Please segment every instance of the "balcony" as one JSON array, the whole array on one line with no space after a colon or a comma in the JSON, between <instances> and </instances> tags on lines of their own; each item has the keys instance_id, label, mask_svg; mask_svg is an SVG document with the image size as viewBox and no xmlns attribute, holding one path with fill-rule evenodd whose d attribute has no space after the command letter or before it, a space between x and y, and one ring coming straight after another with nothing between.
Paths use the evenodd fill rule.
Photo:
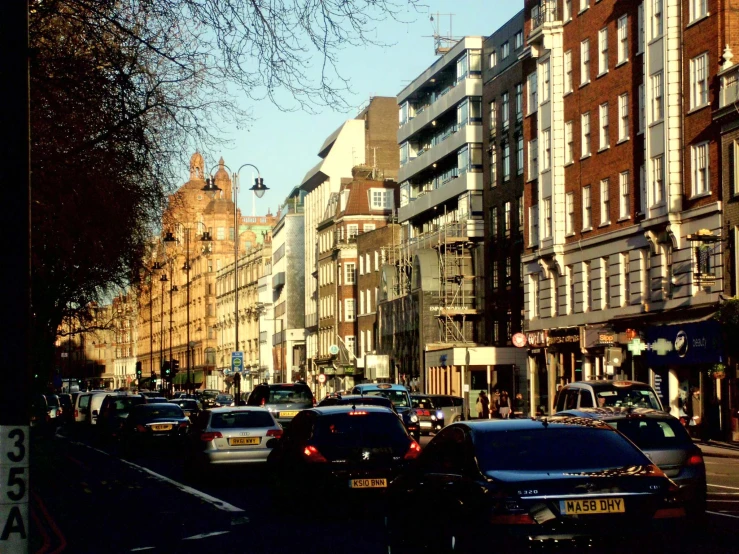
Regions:
<instances>
[{"instance_id":1,"label":"balcony","mask_svg":"<svg viewBox=\"0 0 739 554\"><path fill-rule=\"evenodd\" d=\"M398 170L398 181L401 182L408 180L414 175L425 169L449 154L456 153L464 144L471 143L482 144L482 125L466 125L455 132L450 134L437 144L431 148L425 151L422 155L410 160Z\"/></svg>"},{"instance_id":2,"label":"balcony","mask_svg":"<svg viewBox=\"0 0 739 554\"><path fill-rule=\"evenodd\" d=\"M555 0L543 0L540 4L533 7L530 12L531 30L529 34L529 40L531 40L540 34L545 24L557 21L557 8Z\"/></svg>"},{"instance_id":3,"label":"balcony","mask_svg":"<svg viewBox=\"0 0 739 554\"><path fill-rule=\"evenodd\" d=\"M432 209L437 206L470 190L482 190L483 186L483 178L482 173L474 173L468 172L450 180L442 186L433 190L425 190L417 196L417 198L399 209L398 216L399 223L413 219L422 213Z\"/></svg>"}]
</instances>

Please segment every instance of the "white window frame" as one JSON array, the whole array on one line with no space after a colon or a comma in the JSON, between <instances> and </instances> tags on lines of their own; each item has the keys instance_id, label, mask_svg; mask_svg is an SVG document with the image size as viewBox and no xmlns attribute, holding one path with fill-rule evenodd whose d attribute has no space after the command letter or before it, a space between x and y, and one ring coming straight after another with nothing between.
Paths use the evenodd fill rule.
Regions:
<instances>
[{"instance_id":1,"label":"white window frame","mask_svg":"<svg viewBox=\"0 0 739 554\"><path fill-rule=\"evenodd\" d=\"M565 164L569 164L574 162L574 121L567 121L565 124Z\"/></svg>"},{"instance_id":2,"label":"white window frame","mask_svg":"<svg viewBox=\"0 0 739 554\"><path fill-rule=\"evenodd\" d=\"M582 12L588 9L589 7L589 0L580 0L580 8L579 12Z\"/></svg>"},{"instance_id":3,"label":"white window frame","mask_svg":"<svg viewBox=\"0 0 739 554\"><path fill-rule=\"evenodd\" d=\"M587 231L592 229L592 191L590 185L587 185L582 188L582 230Z\"/></svg>"},{"instance_id":4,"label":"white window frame","mask_svg":"<svg viewBox=\"0 0 739 554\"><path fill-rule=\"evenodd\" d=\"M538 178L538 139L533 139L529 141L528 150L528 155L529 159L528 168L529 172L528 177L530 178L527 180L532 180Z\"/></svg>"},{"instance_id":5,"label":"white window frame","mask_svg":"<svg viewBox=\"0 0 739 554\"><path fill-rule=\"evenodd\" d=\"M581 158L587 157L591 155L591 149L590 140L591 136L590 129L590 112L585 112L587 113L581 114Z\"/></svg>"},{"instance_id":6,"label":"white window frame","mask_svg":"<svg viewBox=\"0 0 739 554\"><path fill-rule=\"evenodd\" d=\"M351 322L356 320L356 303L354 298L348 298L344 300L344 317L343 321L347 322Z\"/></svg>"},{"instance_id":7,"label":"white window frame","mask_svg":"<svg viewBox=\"0 0 739 554\"><path fill-rule=\"evenodd\" d=\"M691 23L708 15L707 4L707 0L690 0L689 7L690 14L689 15L689 20Z\"/></svg>"},{"instance_id":8,"label":"white window frame","mask_svg":"<svg viewBox=\"0 0 739 554\"><path fill-rule=\"evenodd\" d=\"M550 64L549 59L539 62L539 71L540 77L539 82L542 84L539 88L539 99L540 105L543 105L549 101L550 97Z\"/></svg>"},{"instance_id":9,"label":"white window frame","mask_svg":"<svg viewBox=\"0 0 739 554\"><path fill-rule=\"evenodd\" d=\"M588 84L590 81L590 67L589 44L589 39L584 39L580 44L580 72L581 80L580 85L582 86Z\"/></svg>"},{"instance_id":10,"label":"white window frame","mask_svg":"<svg viewBox=\"0 0 739 554\"><path fill-rule=\"evenodd\" d=\"M605 226L610 224L610 192L609 179L602 179L600 182L600 226Z\"/></svg>"},{"instance_id":11,"label":"white window frame","mask_svg":"<svg viewBox=\"0 0 739 554\"><path fill-rule=\"evenodd\" d=\"M646 40L644 20L644 4L643 2L638 5L637 11L637 50L636 54L638 55L643 53L645 48Z\"/></svg>"},{"instance_id":12,"label":"white window frame","mask_svg":"<svg viewBox=\"0 0 739 554\"><path fill-rule=\"evenodd\" d=\"M549 170L551 167L551 129L545 129L541 132L542 144L541 171L542 173Z\"/></svg>"},{"instance_id":13,"label":"white window frame","mask_svg":"<svg viewBox=\"0 0 739 554\"><path fill-rule=\"evenodd\" d=\"M552 197L548 197L543 199L543 208L544 212L543 217L544 229L542 238L547 239L552 238L553 231L552 222Z\"/></svg>"},{"instance_id":14,"label":"white window frame","mask_svg":"<svg viewBox=\"0 0 739 554\"><path fill-rule=\"evenodd\" d=\"M495 98L489 102L489 124L491 130L496 130L497 122L497 102Z\"/></svg>"},{"instance_id":15,"label":"white window frame","mask_svg":"<svg viewBox=\"0 0 739 554\"><path fill-rule=\"evenodd\" d=\"M628 93L620 94L618 101L619 116L618 133L618 143L629 139L629 104Z\"/></svg>"},{"instance_id":16,"label":"white window frame","mask_svg":"<svg viewBox=\"0 0 739 554\"><path fill-rule=\"evenodd\" d=\"M347 224L346 227L346 239L355 238L359 235L359 225L357 224Z\"/></svg>"},{"instance_id":17,"label":"white window frame","mask_svg":"<svg viewBox=\"0 0 739 554\"><path fill-rule=\"evenodd\" d=\"M664 31L664 21L663 0L651 0L652 4L651 17L651 39L655 39L662 36Z\"/></svg>"},{"instance_id":18,"label":"white window frame","mask_svg":"<svg viewBox=\"0 0 739 554\"><path fill-rule=\"evenodd\" d=\"M609 113L608 102L599 105L599 150L602 151L610 147L609 136Z\"/></svg>"},{"instance_id":19,"label":"white window frame","mask_svg":"<svg viewBox=\"0 0 739 554\"><path fill-rule=\"evenodd\" d=\"M709 142L707 141L691 146L692 187L693 196L705 195L710 193L710 149Z\"/></svg>"},{"instance_id":20,"label":"white window frame","mask_svg":"<svg viewBox=\"0 0 739 554\"><path fill-rule=\"evenodd\" d=\"M510 165L510 143L506 141L502 144L503 170L503 180L504 182L509 180L511 176Z\"/></svg>"},{"instance_id":21,"label":"white window frame","mask_svg":"<svg viewBox=\"0 0 739 554\"><path fill-rule=\"evenodd\" d=\"M370 201L370 209L375 210L389 210L394 208L394 194L392 189L376 188L369 189Z\"/></svg>"},{"instance_id":22,"label":"white window frame","mask_svg":"<svg viewBox=\"0 0 739 554\"><path fill-rule=\"evenodd\" d=\"M494 50L489 53L489 59L488 57L489 63L489 68L492 69L497 65L497 52Z\"/></svg>"},{"instance_id":23,"label":"white window frame","mask_svg":"<svg viewBox=\"0 0 739 554\"><path fill-rule=\"evenodd\" d=\"M509 93L505 91L501 96L501 114L502 128L506 130L509 126L510 120L510 106Z\"/></svg>"},{"instance_id":24,"label":"white window frame","mask_svg":"<svg viewBox=\"0 0 739 554\"><path fill-rule=\"evenodd\" d=\"M696 109L708 105L709 101L708 65L709 61L708 52L705 52L700 55L690 60L690 105L691 109Z\"/></svg>"},{"instance_id":25,"label":"white window frame","mask_svg":"<svg viewBox=\"0 0 739 554\"><path fill-rule=\"evenodd\" d=\"M374 263L375 267L374 271L376 272L379 271L380 267L380 259L379 252L375 250L374 255Z\"/></svg>"},{"instance_id":26,"label":"white window frame","mask_svg":"<svg viewBox=\"0 0 739 554\"><path fill-rule=\"evenodd\" d=\"M628 15L624 15L617 20L617 39L618 43L617 54L617 65L628 61L629 50L628 41Z\"/></svg>"},{"instance_id":27,"label":"white window frame","mask_svg":"<svg viewBox=\"0 0 739 554\"><path fill-rule=\"evenodd\" d=\"M645 91L646 89L644 84L640 84L638 89L639 99L639 126L638 135L644 132L646 124L646 98Z\"/></svg>"},{"instance_id":28,"label":"white window frame","mask_svg":"<svg viewBox=\"0 0 739 554\"><path fill-rule=\"evenodd\" d=\"M599 29L598 36L598 49L599 53L598 60L598 76L602 75L608 72L608 28Z\"/></svg>"},{"instance_id":29,"label":"white window frame","mask_svg":"<svg viewBox=\"0 0 739 554\"><path fill-rule=\"evenodd\" d=\"M344 343L347 350L351 355L352 357L356 358L356 337L353 335L348 335L344 337Z\"/></svg>"},{"instance_id":30,"label":"white window frame","mask_svg":"<svg viewBox=\"0 0 739 554\"><path fill-rule=\"evenodd\" d=\"M523 120L523 83L517 83L515 86L515 114L517 122Z\"/></svg>"},{"instance_id":31,"label":"white window frame","mask_svg":"<svg viewBox=\"0 0 739 554\"><path fill-rule=\"evenodd\" d=\"M664 85L663 72L661 70L651 75L650 82L652 93L651 123L662 121L664 117Z\"/></svg>"},{"instance_id":32,"label":"white window frame","mask_svg":"<svg viewBox=\"0 0 739 554\"><path fill-rule=\"evenodd\" d=\"M359 315L363 315L366 313L365 310L365 291L360 289L359 294L360 305L359 310Z\"/></svg>"},{"instance_id":33,"label":"white window frame","mask_svg":"<svg viewBox=\"0 0 739 554\"><path fill-rule=\"evenodd\" d=\"M527 76L527 115L530 115L534 113L538 110L538 96L537 73L533 72Z\"/></svg>"},{"instance_id":34,"label":"white window frame","mask_svg":"<svg viewBox=\"0 0 739 554\"><path fill-rule=\"evenodd\" d=\"M575 234L575 217L574 196L574 192L570 192L566 194L566 221L565 234L568 236Z\"/></svg>"},{"instance_id":35,"label":"white window frame","mask_svg":"<svg viewBox=\"0 0 739 554\"><path fill-rule=\"evenodd\" d=\"M356 269L356 264L353 262L344 262L344 284L349 285L356 284L357 280Z\"/></svg>"},{"instance_id":36,"label":"white window frame","mask_svg":"<svg viewBox=\"0 0 739 554\"><path fill-rule=\"evenodd\" d=\"M652 157L651 162L651 207L653 208L663 205L665 201L665 179L664 156L662 155Z\"/></svg>"},{"instance_id":37,"label":"white window frame","mask_svg":"<svg viewBox=\"0 0 739 554\"><path fill-rule=\"evenodd\" d=\"M523 45L523 31L518 31L514 36L514 50L521 48Z\"/></svg>"},{"instance_id":38,"label":"white window frame","mask_svg":"<svg viewBox=\"0 0 739 554\"><path fill-rule=\"evenodd\" d=\"M524 172L524 142L523 135L519 135L516 140L516 157L517 171L517 175L522 175Z\"/></svg>"},{"instance_id":39,"label":"white window frame","mask_svg":"<svg viewBox=\"0 0 739 554\"><path fill-rule=\"evenodd\" d=\"M539 225L538 218L538 204L536 205L529 206L529 246L531 247L538 246L539 242L539 236L538 229Z\"/></svg>"},{"instance_id":40,"label":"white window frame","mask_svg":"<svg viewBox=\"0 0 739 554\"><path fill-rule=\"evenodd\" d=\"M563 16L562 18L563 22L571 21L572 17L572 0L563 0Z\"/></svg>"},{"instance_id":41,"label":"white window frame","mask_svg":"<svg viewBox=\"0 0 739 554\"><path fill-rule=\"evenodd\" d=\"M564 73L565 71L564 90L565 94L569 93L573 91L573 80L572 73L573 75L572 64L572 50L568 50L568 51L564 53Z\"/></svg>"},{"instance_id":42,"label":"white window frame","mask_svg":"<svg viewBox=\"0 0 739 554\"><path fill-rule=\"evenodd\" d=\"M373 231L376 229L376 224L372 223L365 223L362 228L362 232L365 233Z\"/></svg>"},{"instance_id":43,"label":"white window frame","mask_svg":"<svg viewBox=\"0 0 739 554\"><path fill-rule=\"evenodd\" d=\"M501 60L505 59L509 56L510 52L510 45L508 41L507 41L502 44L501 49Z\"/></svg>"},{"instance_id":44,"label":"white window frame","mask_svg":"<svg viewBox=\"0 0 739 554\"><path fill-rule=\"evenodd\" d=\"M359 276L364 275L364 260L363 256L359 256Z\"/></svg>"},{"instance_id":45,"label":"white window frame","mask_svg":"<svg viewBox=\"0 0 739 554\"><path fill-rule=\"evenodd\" d=\"M630 217L630 186L629 171L619 173L619 219L626 219Z\"/></svg>"}]
</instances>

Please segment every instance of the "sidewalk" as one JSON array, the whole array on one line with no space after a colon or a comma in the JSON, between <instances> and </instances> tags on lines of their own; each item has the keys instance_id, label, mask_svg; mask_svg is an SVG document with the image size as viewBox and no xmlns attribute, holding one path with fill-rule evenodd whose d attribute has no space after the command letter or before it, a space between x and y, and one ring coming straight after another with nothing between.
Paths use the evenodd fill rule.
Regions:
<instances>
[{"instance_id":1,"label":"sidewalk","mask_svg":"<svg viewBox=\"0 0 739 554\"><path fill-rule=\"evenodd\" d=\"M735 443L730 443L711 440L709 441L702 441L694 439L695 444L698 446L706 457L731 458L739 459L739 445Z\"/></svg>"}]
</instances>

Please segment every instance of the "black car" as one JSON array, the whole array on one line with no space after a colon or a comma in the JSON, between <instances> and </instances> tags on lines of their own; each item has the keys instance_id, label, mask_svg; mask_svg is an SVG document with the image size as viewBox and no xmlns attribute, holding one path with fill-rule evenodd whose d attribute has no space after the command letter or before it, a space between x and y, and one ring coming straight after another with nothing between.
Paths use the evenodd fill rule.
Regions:
<instances>
[{"instance_id":1,"label":"black car","mask_svg":"<svg viewBox=\"0 0 739 554\"><path fill-rule=\"evenodd\" d=\"M297 491L342 494L354 493L365 499L374 492L385 492L392 479L398 475L408 462L419 455L421 448L408 434L397 414L388 408L371 406L335 406L307 409L300 412L280 440L275 443L268 459L268 464L273 470L278 497L287 491L288 495Z\"/></svg>"},{"instance_id":2,"label":"black car","mask_svg":"<svg viewBox=\"0 0 739 554\"><path fill-rule=\"evenodd\" d=\"M408 542L421 541L436 548L457 549L468 552L493 537L497 546L511 552L518 542L543 541L579 541L615 540L628 535L647 534L664 526L671 531L686 519L676 485L632 443L608 424L590 419L553 417L540 420L504 420L457 423L446 427L428 444L414 466L393 482L389 491L388 529L391 547ZM408 505L433 506L439 517L438 524L428 527L425 510L410 511L403 508Z\"/></svg>"},{"instance_id":3,"label":"black car","mask_svg":"<svg viewBox=\"0 0 739 554\"><path fill-rule=\"evenodd\" d=\"M361 383L353 387L351 391L354 394L368 396L381 396L389 399L393 403L394 409L400 416L407 430L416 441L420 440L421 431L419 423L419 419L415 411L412 407L412 403L408 389L404 386L399 384L377 383Z\"/></svg>"},{"instance_id":4,"label":"black car","mask_svg":"<svg viewBox=\"0 0 739 554\"><path fill-rule=\"evenodd\" d=\"M348 394L344 395L340 394L325 397L316 407L336 406L340 405L347 406L358 405L367 406L378 406L390 408L395 411L394 403L387 398L380 396L368 396Z\"/></svg>"},{"instance_id":5,"label":"black car","mask_svg":"<svg viewBox=\"0 0 739 554\"><path fill-rule=\"evenodd\" d=\"M264 383L256 385L247 399L247 406L259 406L267 408L282 427L287 428L291 423L293 419L301 410L313 407L315 403L315 399L309 386L303 382L285 383L272 384Z\"/></svg>"},{"instance_id":6,"label":"black car","mask_svg":"<svg viewBox=\"0 0 739 554\"><path fill-rule=\"evenodd\" d=\"M200 404L197 400L190 398L174 398L176 399L170 400L170 402L179 406L182 408L184 414L193 422L195 421L197 417L201 410Z\"/></svg>"},{"instance_id":7,"label":"black car","mask_svg":"<svg viewBox=\"0 0 739 554\"><path fill-rule=\"evenodd\" d=\"M131 452L140 448L148 448L159 445L176 446L181 446L189 433L190 421L184 414L181 408L173 403L160 403L144 404L133 406L122 428L121 435L124 451Z\"/></svg>"},{"instance_id":8,"label":"black car","mask_svg":"<svg viewBox=\"0 0 739 554\"><path fill-rule=\"evenodd\" d=\"M112 394L105 397L102 402L99 412L97 422L95 427L99 438L103 440L118 440L125 421L133 407L147 403L144 396L136 394Z\"/></svg>"},{"instance_id":9,"label":"black car","mask_svg":"<svg viewBox=\"0 0 739 554\"><path fill-rule=\"evenodd\" d=\"M440 430L444 427L445 423L444 413L441 409L437 408L431 396L415 394L411 394L412 405L418 418L421 433L427 435Z\"/></svg>"}]
</instances>

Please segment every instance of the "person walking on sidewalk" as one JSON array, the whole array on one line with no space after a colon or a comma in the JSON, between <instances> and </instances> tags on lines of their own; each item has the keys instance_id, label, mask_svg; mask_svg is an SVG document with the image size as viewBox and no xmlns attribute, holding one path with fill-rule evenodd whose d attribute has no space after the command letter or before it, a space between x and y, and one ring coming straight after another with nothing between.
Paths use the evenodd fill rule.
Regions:
<instances>
[{"instance_id":1,"label":"person walking on sidewalk","mask_svg":"<svg viewBox=\"0 0 739 554\"><path fill-rule=\"evenodd\" d=\"M478 413L478 417L481 419L489 419L490 415L490 401L485 392L486 391L480 391L477 403Z\"/></svg>"},{"instance_id":2,"label":"person walking on sidewalk","mask_svg":"<svg viewBox=\"0 0 739 554\"><path fill-rule=\"evenodd\" d=\"M509 419L511 411L511 402L507 391L501 391L500 397L497 408L498 408L499 417L505 419Z\"/></svg>"}]
</instances>

